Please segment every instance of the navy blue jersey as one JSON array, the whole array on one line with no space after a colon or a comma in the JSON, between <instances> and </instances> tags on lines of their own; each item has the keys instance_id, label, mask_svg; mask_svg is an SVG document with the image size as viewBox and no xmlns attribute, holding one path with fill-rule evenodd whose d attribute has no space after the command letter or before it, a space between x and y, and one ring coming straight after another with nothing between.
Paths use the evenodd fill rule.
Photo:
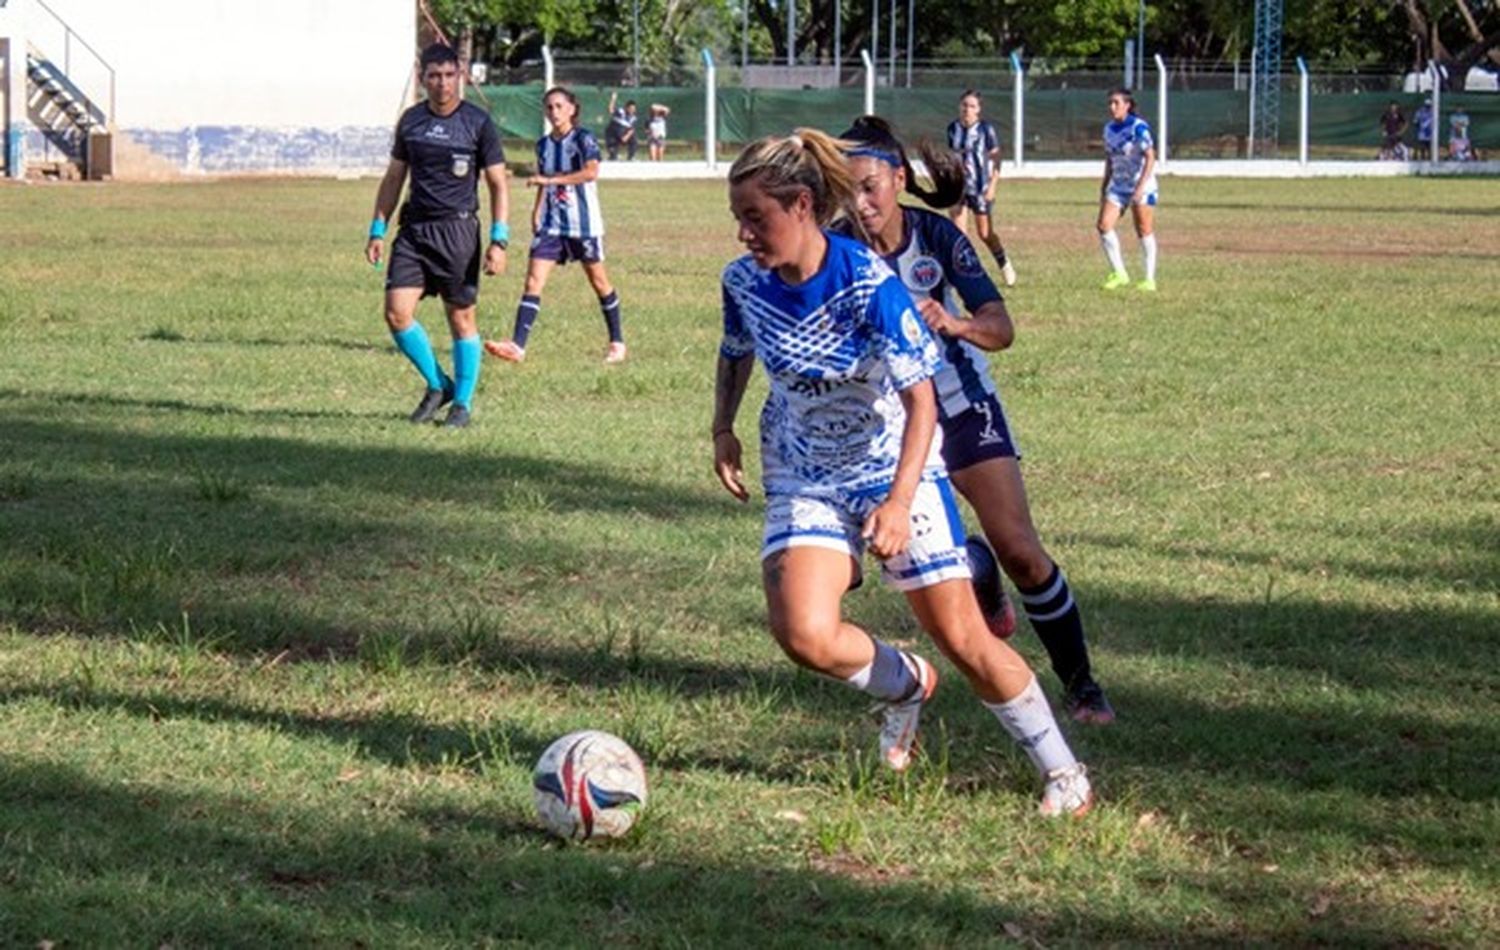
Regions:
<instances>
[{"instance_id":1,"label":"navy blue jersey","mask_svg":"<svg viewBox=\"0 0 1500 950\"><path fill-rule=\"evenodd\" d=\"M398 123L390 157L409 165L410 189L402 221L420 222L474 213L478 210L477 183L480 169L505 162L505 158L497 129L487 111L463 101L455 111L444 117L433 113L425 101L405 110Z\"/></svg>"},{"instance_id":2,"label":"navy blue jersey","mask_svg":"<svg viewBox=\"0 0 1500 950\"><path fill-rule=\"evenodd\" d=\"M902 205L904 240L901 246L882 259L896 273L914 300L934 299L955 317L973 312L986 303L1003 299L996 286L987 274L973 245L958 227L946 216L922 209ZM939 405L945 418L953 417L997 393L984 351L967 341L939 335L944 359L934 378ZM847 223L840 222L841 230L847 230Z\"/></svg>"},{"instance_id":3,"label":"navy blue jersey","mask_svg":"<svg viewBox=\"0 0 1500 950\"><path fill-rule=\"evenodd\" d=\"M960 120L953 120L946 129L949 147L961 155L965 171L966 194L983 196L991 180L991 153L999 148L999 136L992 124L981 119L972 126L964 126Z\"/></svg>"}]
</instances>

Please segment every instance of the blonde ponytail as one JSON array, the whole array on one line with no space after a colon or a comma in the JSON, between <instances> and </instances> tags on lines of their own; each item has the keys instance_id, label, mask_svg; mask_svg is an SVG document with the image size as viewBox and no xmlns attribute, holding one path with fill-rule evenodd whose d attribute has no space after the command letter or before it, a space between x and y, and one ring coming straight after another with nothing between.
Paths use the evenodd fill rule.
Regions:
<instances>
[{"instance_id":1,"label":"blonde ponytail","mask_svg":"<svg viewBox=\"0 0 1500 950\"><path fill-rule=\"evenodd\" d=\"M852 217L857 185L849 170L845 154L845 143L817 129L797 128L792 135L781 137L766 137L753 142L745 148L729 170L729 181L732 186L755 178L761 190L785 207L789 207L800 191L807 190L811 195L815 220L823 227L843 213Z\"/></svg>"}]
</instances>

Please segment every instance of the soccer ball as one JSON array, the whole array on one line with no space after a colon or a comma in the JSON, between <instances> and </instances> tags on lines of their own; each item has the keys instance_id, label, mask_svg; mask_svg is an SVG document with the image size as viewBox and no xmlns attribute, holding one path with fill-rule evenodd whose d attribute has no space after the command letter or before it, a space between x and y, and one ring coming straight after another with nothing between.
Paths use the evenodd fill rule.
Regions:
<instances>
[{"instance_id":1,"label":"soccer ball","mask_svg":"<svg viewBox=\"0 0 1500 950\"><path fill-rule=\"evenodd\" d=\"M567 734L551 744L541 756L534 770L533 785L538 813L547 830L560 837L575 840L622 836L631 828L648 798L644 766L635 751L622 739L603 731L585 730Z\"/></svg>"}]
</instances>

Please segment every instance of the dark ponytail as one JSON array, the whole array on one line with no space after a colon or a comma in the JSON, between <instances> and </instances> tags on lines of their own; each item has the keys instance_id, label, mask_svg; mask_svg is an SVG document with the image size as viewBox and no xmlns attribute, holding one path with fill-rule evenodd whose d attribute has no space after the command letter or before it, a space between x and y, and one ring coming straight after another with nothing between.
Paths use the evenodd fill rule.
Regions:
<instances>
[{"instance_id":1,"label":"dark ponytail","mask_svg":"<svg viewBox=\"0 0 1500 950\"><path fill-rule=\"evenodd\" d=\"M851 155L866 154L881 158L904 169L906 176L906 190L933 208L945 209L957 204L964 194L965 180L962 163L954 152L936 146L926 139L918 140L917 147L933 186L929 191L920 184L903 146L889 122L879 116L865 115L856 119L851 127L839 137L854 147L849 150Z\"/></svg>"},{"instance_id":2,"label":"dark ponytail","mask_svg":"<svg viewBox=\"0 0 1500 950\"><path fill-rule=\"evenodd\" d=\"M1117 87L1108 94L1110 98L1118 96L1124 99L1128 105L1128 112L1133 115L1137 113L1137 106L1131 90L1125 87Z\"/></svg>"}]
</instances>

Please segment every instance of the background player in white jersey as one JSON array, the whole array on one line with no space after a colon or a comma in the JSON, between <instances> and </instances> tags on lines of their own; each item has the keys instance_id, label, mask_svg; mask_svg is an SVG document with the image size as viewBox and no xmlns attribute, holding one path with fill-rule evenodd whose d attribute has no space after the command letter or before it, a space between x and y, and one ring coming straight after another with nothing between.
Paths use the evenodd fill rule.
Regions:
<instances>
[{"instance_id":1,"label":"background player in white jersey","mask_svg":"<svg viewBox=\"0 0 1500 950\"><path fill-rule=\"evenodd\" d=\"M576 124L579 106L575 95L566 88L556 87L544 93L543 108L552 130L536 142L537 172L526 184L538 189L532 215L533 238L523 292L511 340L486 341L483 348L492 355L514 363L524 360L529 334L540 310L541 296L553 267L578 260L597 296L610 338L603 362L616 364L626 358L626 346L623 340L619 298L609 280L604 263L604 226L596 184L600 160L599 144L592 133Z\"/></svg>"},{"instance_id":2,"label":"background player in white jersey","mask_svg":"<svg viewBox=\"0 0 1500 950\"><path fill-rule=\"evenodd\" d=\"M1032 520L1019 464L1020 455L984 353L1009 347L1015 331L1002 297L985 272L971 243L944 215L899 204L899 194L909 192L936 209L948 207L963 183L962 168L924 143L919 147L934 188L926 191L917 181L902 144L884 119L865 115L841 136L850 147L850 168L858 187L857 214L867 242L900 277L945 353L935 378L943 456L953 484L975 509L992 550L980 553L994 557L1019 589L1027 616L1043 643L1065 691L1065 707L1074 720L1102 724L1114 721L1114 711L1092 675L1081 614L1062 571L1044 548ZM1014 617L982 583L986 574L975 565L976 590L994 633L1007 637L1014 628Z\"/></svg>"},{"instance_id":3,"label":"background player in white jersey","mask_svg":"<svg viewBox=\"0 0 1500 950\"><path fill-rule=\"evenodd\" d=\"M1115 228L1125 208L1130 208L1142 251L1144 276L1137 286L1140 291L1154 292L1156 288L1157 241L1154 232L1154 210L1158 200L1155 172L1156 155L1150 126L1136 113L1133 96L1128 89L1120 88L1111 92L1108 99L1110 121L1104 125L1105 160L1097 225L1101 246L1111 267L1111 273L1102 286L1108 291L1128 286L1130 281Z\"/></svg>"},{"instance_id":4,"label":"background player in white jersey","mask_svg":"<svg viewBox=\"0 0 1500 950\"><path fill-rule=\"evenodd\" d=\"M789 137L763 139L748 146L729 171L731 209L749 254L728 265L723 274L724 333L718 363L713 431L715 470L723 486L739 500L748 500L734 423L756 356L769 376L769 393L760 417L766 513L762 563L771 631L786 654L801 665L859 689L881 701L885 721L880 740L884 761L895 770L907 768L922 706L936 687L937 672L926 660L873 638L841 617L840 600L859 577L859 557L866 547L880 560L883 578L905 593L915 617L1045 776L1042 813L1082 815L1093 803L1085 768L1073 757L1032 671L1006 643L989 635L973 594L955 505L934 440L937 411L931 378L939 359L935 341L913 310L910 296L889 268L865 247L822 227L853 199L853 183L838 144L823 133L804 129Z\"/></svg>"},{"instance_id":5,"label":"background player in white jersey","mask_svg":"<svg viewBox=\"0 0 1500 950\"><path fill-rule=\"evenodd\" d=\"M949 124L947 131L948 144L962 159L965 177L965 186L961 201L954 204L950 213L960 230L965 230L967 213L974 213L976 234L994 256L1006 285L1013 286L1017 276L995 228L992 215L1001 159L999 136L993 125L981 118L982 98L978 90L968 89L962 93L959 102L959 118Z\"/></svg>"},{"instance_id":6,"label":"background player in white jersey","mask_svg":"<svg viewBox=\"0 0 1500 950\"><path fill-rule=\"evenodd\" d=\"M467 426L481 363L480 342L475 320L480 268L477 179L482 174L489 192L492 221L484 263L485 273L498 274L505 268L508 237L508 191L504 155L497 130L487 112L463 100L458 58L452 48L436 43L422 52L420 68L427 99L404 111L397 124L388 168L378 188L366 250L367 261L378 267L384 254L387 226L409 173L411 189L401 215L401 227L391 249L385 289L385 319L396 345L422 376L427 389L409 419L416 424L430 421L444 404L453 403L444 425L451 427ZM415 318L417 304L427 295L442 296L453 341L454 374L451 378L441 370L424 327Z\"/></svg>"}]
</instances>

